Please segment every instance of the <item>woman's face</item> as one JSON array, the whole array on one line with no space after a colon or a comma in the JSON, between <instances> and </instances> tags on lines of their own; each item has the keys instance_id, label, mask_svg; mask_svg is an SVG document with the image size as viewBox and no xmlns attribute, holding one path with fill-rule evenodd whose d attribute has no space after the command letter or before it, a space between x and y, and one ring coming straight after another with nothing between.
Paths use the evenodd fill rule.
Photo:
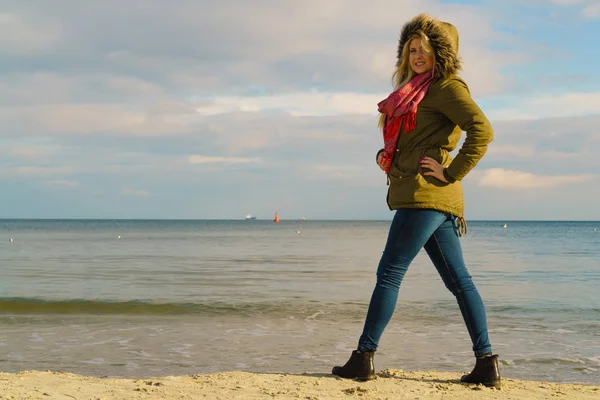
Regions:
<instances>
[{"instance_id":1,"label":"woman's face","mask_svg":"<svg viewBox=\"0 0 600 400\"><path fill-rule=\"evenodd\" d=\"M433 55L430 53L425 51L421 45L421 38L415 38L410 41L409 46L409 62L410 66L416 74L421 74L430 71L433 67Z\"/></svg>"}]
</instances>

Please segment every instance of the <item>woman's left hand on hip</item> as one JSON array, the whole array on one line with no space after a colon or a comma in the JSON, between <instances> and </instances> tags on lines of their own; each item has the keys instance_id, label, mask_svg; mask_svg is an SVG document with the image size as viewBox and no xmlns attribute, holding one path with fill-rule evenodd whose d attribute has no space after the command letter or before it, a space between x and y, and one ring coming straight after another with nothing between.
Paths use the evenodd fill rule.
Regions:
<instances>
[{"instance_id":1,"label":"woman's left hand on hip","mask_svg":"<svg viewBox=\"0 0 600 400\"><path fill-rule=\"evenodd\" d=\"M445 167L443 166L434 159L426 156L425 156L419 161L420 167L426 169L430 170L422 173L422 175L427 176L432 176L443 182L448 183L446 179L443 174Z\"/></svg>"}]
</instances>

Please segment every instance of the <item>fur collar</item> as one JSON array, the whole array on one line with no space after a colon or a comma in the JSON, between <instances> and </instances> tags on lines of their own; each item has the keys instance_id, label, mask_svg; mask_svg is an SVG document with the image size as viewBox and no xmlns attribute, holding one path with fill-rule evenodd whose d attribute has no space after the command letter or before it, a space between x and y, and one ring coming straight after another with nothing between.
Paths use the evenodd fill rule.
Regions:
<instances>
[{"instance_id":1,"label":"fur collar","mask_svg":"<svg viewBox=\"0 0 600 400\"><path fill-rule=\"evenodd\" d=\"M426 14L421 14L404 24L401 31L398 48L398 55L397 67L400 63L402 51L405 44L416 32L420 30L428 36L435 55L436 64L435 65L436 77L441 78L446 78L457 73L462 69L462 63L458 53L458 33L456 29L452 24L438 20Z\"/></svg>"}]
</instances>

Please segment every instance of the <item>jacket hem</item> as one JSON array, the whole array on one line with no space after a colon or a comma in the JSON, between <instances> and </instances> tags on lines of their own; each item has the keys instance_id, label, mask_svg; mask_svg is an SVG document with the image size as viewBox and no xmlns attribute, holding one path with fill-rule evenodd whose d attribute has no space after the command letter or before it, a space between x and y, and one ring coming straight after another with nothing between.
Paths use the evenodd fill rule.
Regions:
<instances>
[{"instance_id":1,"label":"jacket hem","mask_svg":"<svg viewBox=\"0 0 600 400\"><path fill-rule=\"evenodd\" d=\"M458 212L454 209L441 207L430 204L409 204L398 206L393 206L388 204L389 209L393 211L400 209L427 209L437 211L444 213L450 214L458 218L464 218L464 213Z\"/></svg>"}]
</instances>

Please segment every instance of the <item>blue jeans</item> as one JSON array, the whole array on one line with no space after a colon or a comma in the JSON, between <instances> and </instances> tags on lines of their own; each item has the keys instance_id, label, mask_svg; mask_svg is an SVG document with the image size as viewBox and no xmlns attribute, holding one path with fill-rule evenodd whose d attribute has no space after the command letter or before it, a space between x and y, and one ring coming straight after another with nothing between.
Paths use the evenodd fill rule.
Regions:
<instances>
[{"instance_id":1,"label":"blue jeans","mask_svg":"<svg viewBox=\"0 0 600 400\"><path fill-rule=\"evenodd\" d=\"M469 274L464 262L456 225L456 217L433 210L423 209L398 209L391 224L386 245L377 270L377 281L370 303L362 335L359 340L358 349L362 351L376 351L382 334L393 314L397 302L399 287L410 264L423 246L446 286L456 298L472 342L475 356L480 356L492 351L488 336L485 306Z\"/></svg>"}]
</instances>

